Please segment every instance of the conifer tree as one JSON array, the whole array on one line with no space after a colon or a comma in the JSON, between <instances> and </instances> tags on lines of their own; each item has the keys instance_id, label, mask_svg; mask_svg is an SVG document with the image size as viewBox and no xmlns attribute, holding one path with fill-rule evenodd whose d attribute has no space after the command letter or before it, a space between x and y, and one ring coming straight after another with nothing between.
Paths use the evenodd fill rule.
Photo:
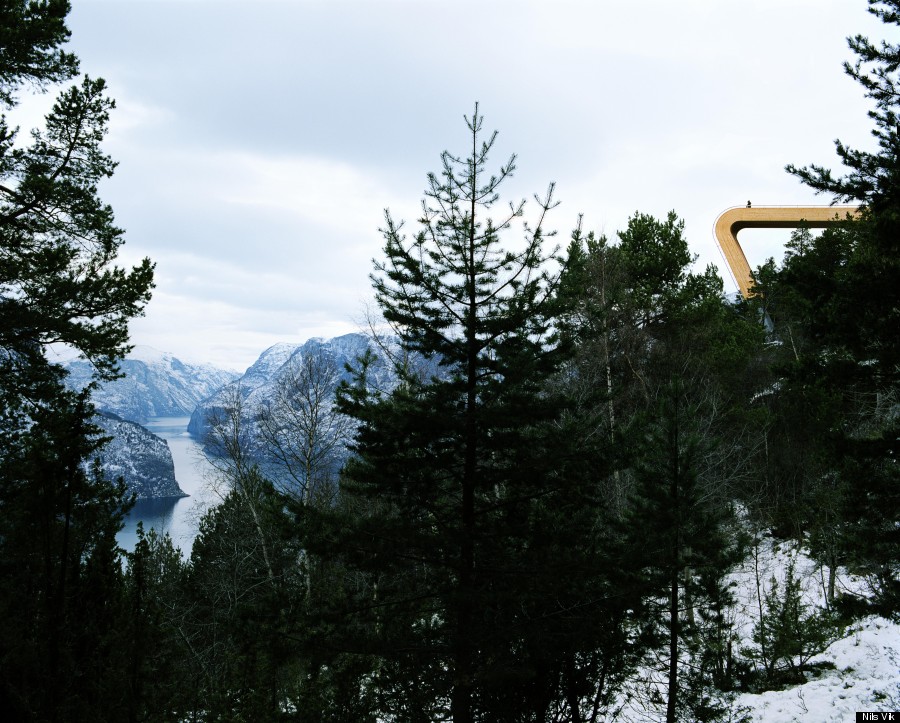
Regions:
<instances>
[{"instance_id":1,"label":"conifer tree","mask_svg":"<svg viewBox=\"0 0 900 723\"><path fill-rule=\"evenodd\" d=\"M290 632L294 626L292 607L303 600L302 580L297 565L299 552L288 534L284 500L253 467L226 495L220 504L203 515L184 582L183 603L188 606L181 624L181 633L189 642L190 664L195 681L190 699L194 716L201 712L226 719L273 720L296 688L295 652Z\"/></svg>"},{"instance_id":2,"label":"conifer tree","mask_svg":"<svg viewBox=\"0 0 900 723\"><path fill-rule=\"evenodd\" d=\"M808 185L838 201L862 203L861 217L845 228L830 230L797 252L788 255L782 268L761 286L774 311L775 334L786 336L785 319L795 319L808 342L807 352L782 367L789 394L815 385L833 409L819 421L828 431L830 457L825 466L846 501L841 514L847 550L859 570L866 573L875 584L876 596L883 610L896 613L900 606L900 478L895 460L900 452L900 422L895 410L900 386L900 294L897 283L900 267L900 136L898 121L898 71L900 46L886 41L877 44L858 34L848 40L857 61L843 65L847 74L860 83L875 106L869 113L877 146L873 151L860 151L836 141L837 156L848 171L842 177L819 165L800 168L790 165L786 169ZM890 26L900 25L900 4L895 0L869 0L869 11Z\"/></svg>"},{"instance_id":3,"label":"conifer tree","mask_svg":"<svg viewBox=\"0 0 900 723\"><path fill-rule=\"evenodd\" d=\"M90 406L82 395L61 391L54 395L52 407L39 406L31 409L29 430L6 438L0 461L0 499L4 513L0 519L0 575L4 581L0 596L0 702L8 715L19 720L123 720L127 703L124 697L125 644L118 633L125 616L121 566L115 536L122 524L123 511L127 508L124 485L114 485L103 478L98 466L89 467L88 460L102 443L90 421Z\"/></svg>"},{"instance_id":4,"label":"conifer tree","mask_svg":"<svg viewBox=\"0 0 900 723\"><path fill-rule=\"evenodd\" d=\"M179 549L175 548L168 534L160 535L152 528L146 534L139 522L134 550L127 555L125 582L128 622L126 630L128 720L180 721L186 718L196 700L197 680L196 662L188 637L185 622L192 610L187 579L187 568Z\"/></svg>"},{"instance_id":5,"label":"conifer tree","mask_svg":"<svg viewBox=\"0 0 900 723\"><path fill-rule=\"evenodd\" d=\"M364 364L355 384L342 387L341 408L361 424L342 483L343 509L351 510L328 535L328 550L343 549L342 561L361 581L350 628L356 640L331 641L332 646L374 653L380 660L373 683L383 694L384 713L405 720L433 720L449 715L454 721L543 719L558 693L550 682L568 645L574 656L575 628L605 594L581 587L584 558L577 554L579 527L566 519L586 498L572 493L564 456L572 451L559 424L562 400L549 383L565 352L554 333L556 279L547 268L545 216L554 207L552 184L545 198L537 198L537 222L521 224L523 239L513 251L502 243L524 216L525 201L499 206L498 188L515 170L515 156L490 175L487 164L497 133L485 137L477 107L467 122L470 147L466 156L443 153L441 173L429 175L418 229L410 239L388 212L384 226L385 260L376 263L372 279L378 303L396 339L394 359L401 383L390 394L378 394L367 387ZM438 376L423 375L416 359L439 361ZM569 595L585 595L569 610L562 606ZM327 550L312 538L307 546L319 555ZM565 550L565 533L574 537L565 557L553 554ZM570 586L564 570L570 564L573 577Z\"/></svg>"},{"instance_id":6,"label":"conifer tree","mask_svg":"<svg viewBox=\"0 0 900 723\"><path fill-rule=\"evenodd\" d=\"M70 34L64 22L70 6L66 0L3 0L0 4L0 208L0 509L0 567L5 575L0 597L4 620L0 646L0 707L15 720L123 720L127 717L122 640L118 638L125 613L121 562L115 540L127 503L123 486L104 479L87 461L103 442L90 421L93 410L86 396L65 391L62 369L48 360L46 350L52 343L64 343L94 362L98 377L113 378L118 361L128 350L128 320L141 313L151 294L153 271L148 259L129 271L114 265L124 234L115 224L111 209L99 199L98 182L112 174L115 164L100 148L113 102L106 97L103 79L86 78L60 92L41 129L32 130L30 143L20 143L6 116L24 89L43 90L76 77L78 60L60 48Z\"/></svg>"},{"instance_id":7,"label":"conifer tree","mask_svg":"<svg viewBox=\"0 0 900 723\"><path fill-rule=\"evenodd\" d=\"M618 246L592 236L573 240L562 291L575 300L562 328L574 337L581 351L575 356L579 375L607 393L595 401L600 432L613 441L617 454L611 468L613 477L602 484L619 500L610 523L620 528L632 552L618 564L624 568L622 585L640 591L643 611L631 623L649 633L644 642L668 663L663 675L668 720L680 719L685 708L699 701L706 705L714 695L684 697L683 660L692 659L690 685L723 685L725 645L718 643L718 652L703 649L707 639L727 637L715 617L729 601L721 583L739 549L732 528L730 499L752 453L753 443L743 409L746 364L762 339L758 324L724 302L721 281L711 268L700 274L689 271L693 260L683 235L683 225L672 212L663 221L638 212L619 235Z\"/></svg>"}]
</instances>

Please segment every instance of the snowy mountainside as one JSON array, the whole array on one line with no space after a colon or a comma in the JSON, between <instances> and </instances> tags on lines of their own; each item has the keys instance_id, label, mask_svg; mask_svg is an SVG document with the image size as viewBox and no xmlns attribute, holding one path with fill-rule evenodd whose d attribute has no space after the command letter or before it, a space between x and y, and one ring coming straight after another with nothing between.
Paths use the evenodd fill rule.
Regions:
<instances>
[{"instance_id":1,"label":"snowy mountainside","mask_svg":"<svg viewBox=\"0 0 900 723\"><path fill-rule=\"evenodd\" d=\"M123 477L129 489L140 499L186 497L176 481L171 453L165 441L140 425L150 417L167 416L188 416L200 401L236 377L235 373L210 366L185 363L171 354L143 346L137 346L119 364L124 377L100 384L92 393L92 400L98 411L94 421L111 440L98 454L106 476L111 479ZM62 363L67 372L66 385L80 391L92 381L94 368L87 360L73 359Z\"/></svg>"},{"instance_id":2,"label":"snowy mountainside","mask_svg":"<svg viewBox=\"0 0 900 723\"><path fill-rule=\"evenodd\" d=\"M384 350L362 333L353 333L329 339L312 338L301 344L279 343L265 350L241 377L224 386L197 407L191 417L188 432L203 439L208 430L207 421L211 414L229 405L228 399L238 396L244 409L251 412L273 396L276 385L290 373L291 368L299 364L306 358L318 355L328 358L339 380L348 380L352 377L346 369L347 365L355 366L356 360L369 350L376 358L370 370L370 382L381 388L390 388L394 382L393 373Z\"/></svg>"},{"instance_id":3,"label":"snowy mountainside","mask_svg":"<svg viewBox=\"0 0 900 723\"><path fill-rule=\"evenodd\" d=\"M114 480L122 476L128 488L139 499L186 497L175 479L174 466L171 452L166 441L138 424L107 413L95 414L93 421L111 440L97 453L107 479Z\"/></svg>"},{"instance_id":4,"label":"snowy mountainside","mask_svg":"<svg viewBox=\"0 0 900 723\"><path fill-rule=\"evenodd\" d=\"M382 339L376 341L362 333L353 333L329 339L312 338L301 344L277 344L264 351L242 377L225 386L197 407L187 429L195 437L206 439L210 427L209 420L240 406L241 433L256 460L275 479L282 473L276 469L284 463L283 451L274 454L264 445L253 450L261 439L259 413L264 410L278 418L267 422L268 434L283 422L280 433L287 439L297 437L287 429L307 413L299 411L309 400L302 387L311 391L318 385L330 402L324 405L320 396L316 420L308 429L316 428L318 438L312 447L300 452L301 457L314 449L319 461L333 472L344 462L353 423L332 410L331 406L338 383L353 380L353 372L347 370L357 368L359 359L368 353L369 363L366 379L369 389L387 392L397 385L397 377L392 357L400 352L393 347L395 341ZM427 360L415 354L404 357L406 364L423 378L439 377L447 373L436 360ZM322 455L326 446L328 462ZM269 466L276 459L274 468Z\"/></svg>"},{"instance_id":5,"label":"snowy mountainside","mask_svg":"<svg viewBox=\"0 0 900 723\"><path fill-rule=\"evenodd\" d=\"M854 721L856 712L900 711L900 624L872 614L850 625L841 637L809 661L824 666L816 675L809 674L806 682L782 690L740 694L735 701L736 710L742 709L752 723L819 723L823 721ZM735 626L741 638L747 642L759 617L758 595L756 590L757 566L764 593L769 587L773 577L783 586L789 564L793 562L795 574L801 581L803 601L809 611L825 607L826 572L807 556L804 549L792 543L779 543L767 537L732 576L736 600ZM866 597L870 593L866 581L839 568L837 582L838 594Z\"/></svg>"},{"instance_id":6,"label":"snowy mountainside","mask_svg":"<svg viewBox=\"0 0 900 723\"><path fill-rule=\"evenodd\" d=\"M208 365L189 364L168 353L144 346L136 346L120 364L124 377L110 382L101 383L91 397L97 409L112 413L124 419L140 423L157 416L188 416L193 412L198 403L235 378L238 374ZM82 389L91 381L93 367L87 360L75 359L63 363L69 374L66 383L73 389Z\"/></svg>"},{"instance_id":7,"label":"snowy mountainside","mask_svg":"<svg viewBox=\"0 0 900 723\"><path fill-rule=\"evenodd\" d=\"M743 694L736 699L737 709L744 708L752 723L820 723L824 721L856 721L855 712L897 712L900 708L900 625L876 616L870 616L851 627L848 635L832 644L829 649L815 658L813 662L830 662L836 667L832 670L826 670L819 677L783 691L769 691L755 695Z\"/></svg>"}]
</instances>

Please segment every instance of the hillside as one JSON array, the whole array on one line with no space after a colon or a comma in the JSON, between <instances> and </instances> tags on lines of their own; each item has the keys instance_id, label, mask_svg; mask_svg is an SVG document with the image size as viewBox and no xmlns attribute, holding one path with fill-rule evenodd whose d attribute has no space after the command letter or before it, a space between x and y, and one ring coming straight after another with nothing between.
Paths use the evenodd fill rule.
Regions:
<instances>
[{"instance_id":1,"label":"hillside","mask_svg":"<svg viewBox=\"0 0 900 723\"><path fill-rule=\"evenodd\" d=\"M236 394L248 413L274 397L279 383L283 381L307 359L320 357L325 359L333 377L327 381L332 391L341 380L350 381L351 375L346 366L355 366L359 358L368 351L375 356L370 371L369 383L382 388L390 388L394 383L393 373L387 360L385 351L364 334L354 333L328 339L312 338L301 344L282 343L274 345L263 352L254 364L249 367L242 376L221 387L216 393L207 398L193 411L188 429L193 435L203 438L208 428L207 419ZM427 374L437 373L437 367L433 364L422 370Z\"/></svg>"},{"instance_id":2,"label":"hillside","mask_svg":"<svg viewBox=\"0 0 900 723\"><path fill-rule=\"evenodd\" d=\"M736 710L742 710L755 723L819 723L823 721L854 721L856 712L900 711L900 624L872 615L853 623L825 651L811 658L810 664L822 666L817 674L809 674L806 682L779 690L755 694L745 693L735 699ZM760 576L766 587L773 576L783 585L788 564L793 560L795 571L802 580L803 600L809 611L825 606L823 571L796 546L765 539L759 547ZM751 644L750 636L759 616L755 585L754 556L751 555L742 567L732 575L737 601L736 622L747 645ZM866 596L868 592L866 581L841 569L838 576L838 589L842 595Z\"/></svg>"},{"instance_id":3,"label":"hillside","mask_svg":"<svg viewBox=\"0 0 900 723\"><path fill-rule=\"evenodd\" d=\"M138 499L173 498L186 496L176 481L171 453L166 442L140 425L152 417L189 416L200 401L234 378L235 373L206 365L188 364L170 354L145 346L137 346L120 364L124 377L100 384L91 396L98 412L95 421L111 439L99 455L105 474L111 479L123 477L130 491L135 493ZM65 382L73 389L82 389L92 380L93 366L85 360L75 359L63 363L69 374Z\"/></svg>"},{"instance_id":4,"label":"hillside","mask_svg":"<svg viewBox=\"0 0 900 723\"><path fill-rule=\"evenodd\" d=\"M123 478L130 492L134 493L137 499L175 498L187 496L178 484L175 476L173 458L166 441L140 425L108 413L99 413L94 418L94 422L112 439L98 454L105 473L109 479Z\"/></svg>"},{"instance_id":5,"label":"hillside","mask_svg":"<svg viewBox=\"0 0 900 723\"><path fill-rule=\"evenodd\" d=\"M805 682L785 686L781 689L758 692L738 691L730 697L723 695L718 702L730 708L720 720L738 723L839 723L855 721L855 712L900 711L900 624L873 614L848 624L825 649L807 662L815 670L804 673ZM804 547L792 541L780 541L763 534L751 548L745 559L729 576L734 603L725 616L733 634L735 663L750 672L760 663L747 661L758 648L752 636L760 618L760 593L764 600L774 580L782 591L789 566L801 583L803 612L809 614L825 608L824 579L827 572L809 558ZM629 723L665 721L665 712L658 702L665 699L664 672L649 663L627 684L610 712L609 719ZM865 597L869 594L866 581L841 569L838 574L838 589L841 595Z\"/></svg>"},{"instance_id":6,"label":"hillside","mask_svg":"<svg viewBox=\"0 0 900 723\"><path fill-rule=\"evenodd\" d=\"M191 364L180 360L170 353L162 352L146 346L137 346L120 364L124 378L101 384L92 397L98 409L109 412L131 421L142 423L151 417L168 416L188 416L193 412L198 403L235 378L236 373L207 365ZM63 363L69 374L67 382L72 388L81 389L91 381L93 366L85 360L77 359Z\"/></svg>"}]
</instances>

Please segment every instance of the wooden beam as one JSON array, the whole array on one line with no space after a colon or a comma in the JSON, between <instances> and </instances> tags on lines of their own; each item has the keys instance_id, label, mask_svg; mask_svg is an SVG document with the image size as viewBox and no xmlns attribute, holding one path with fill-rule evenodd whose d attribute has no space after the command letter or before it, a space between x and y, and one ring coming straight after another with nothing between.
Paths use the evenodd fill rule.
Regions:
<instances>
[{"instance_id":1,"label":"wooden beam","mask_svg":"<svg viewBox=\"0 0 900 723\"><path fill-rule=\"evenodd\" d=\"M746 228L796 228L803 225L813 228L824 228L844 221L849 217L855 217L860 209L856 206L767 206L751 207L731 207L717 217L714 229L717 242L728 264L743 297L748 299L752 294L751 289L753 282L751 268L737 239L738 232Z\"/></svg>"}]
</instances>

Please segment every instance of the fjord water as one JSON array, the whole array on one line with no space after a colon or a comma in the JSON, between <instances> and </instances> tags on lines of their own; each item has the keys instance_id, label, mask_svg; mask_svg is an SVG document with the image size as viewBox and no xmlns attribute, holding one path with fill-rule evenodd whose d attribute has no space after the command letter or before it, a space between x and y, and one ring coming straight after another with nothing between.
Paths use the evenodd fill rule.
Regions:
<instances>
[{"instance_id":1,"label":"fjord water","mask_svg":"<svg viewBox=\"0 0 900 723\"><path fill-rule=\"evenodd\" d=\"M189 497L169 499L139 500L126 518L124 526L116 538L120 546L129 551L133 550L137 540L137 523L142 521L145 531L154 528L160 533L168 533L176 547L180 548L185 557L189 557L200 518L207 509L219 500L210 487L208 479L209 464L203 458L198 440L186 431L190 417L154 417L143 426L166 441L172 454L176 480L181 488Z\"/></svg>"}]
</instances>

